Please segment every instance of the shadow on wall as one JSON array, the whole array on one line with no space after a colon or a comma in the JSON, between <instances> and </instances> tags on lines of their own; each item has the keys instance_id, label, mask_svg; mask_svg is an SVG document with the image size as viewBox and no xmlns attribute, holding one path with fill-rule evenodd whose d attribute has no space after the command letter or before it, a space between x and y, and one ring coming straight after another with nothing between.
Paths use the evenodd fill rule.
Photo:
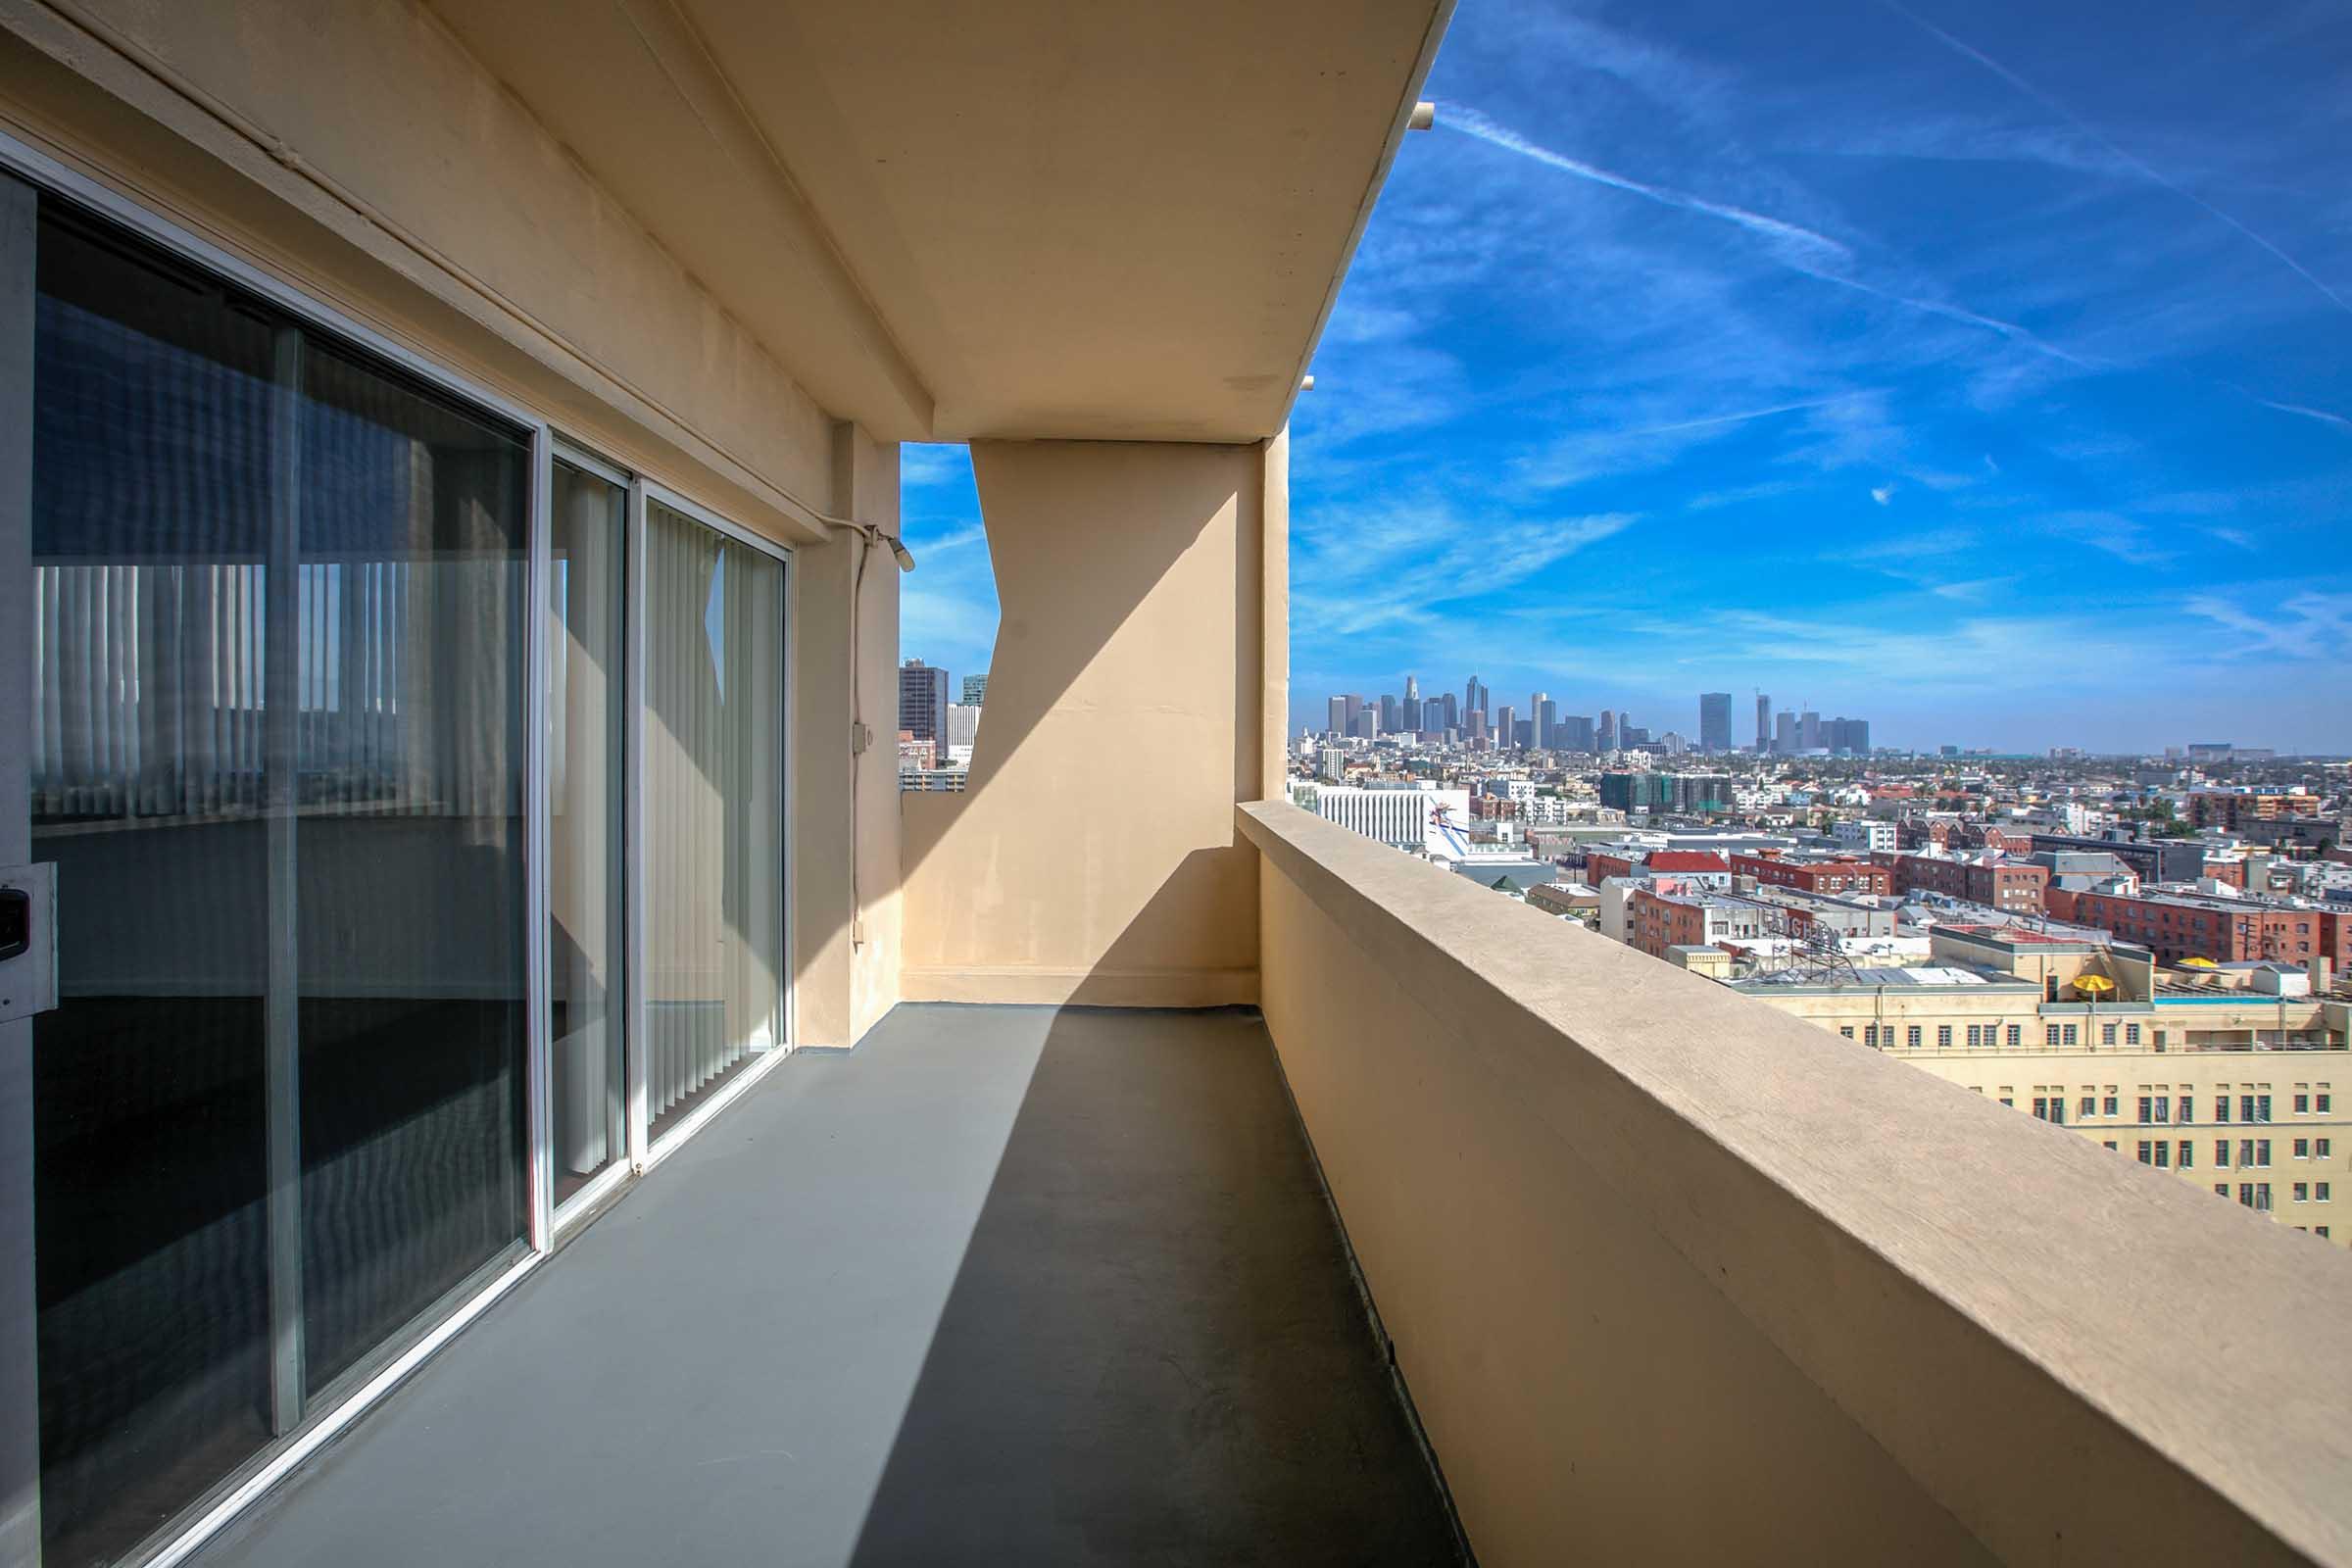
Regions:
<instances>
[{"instance_id":1,"label":"shadow on wall","mask_svg":"<svg viewBox=\"0 0 2352 1568\"><path fill-rule=\"evenodd\" d=\"M1395 1396L1260 1022L1251 1009L1182 1012L1076 1009L1055 1012L850 1559L861 1568L945 1561L1430 1564L1459 1560L1443 1503ZM926 1027L952 1028L955 1011L927 1011Z\"/></svg>"},{"instance_id":2,"label":"shadow on wall","mask_svg":"<svg viewBox=\"0 0 2352 1568\"><path fill-rule=\"evenodd\" d=\"M967 793L902 796L906 919L904 990L908 999L1214 1004L1254 998L1256 859L1233 829L1232 803L1257 794L1261 678L1262 448L1149 443L974 442L973 465L1002 611Z\"/></svg>"}]
</instances>

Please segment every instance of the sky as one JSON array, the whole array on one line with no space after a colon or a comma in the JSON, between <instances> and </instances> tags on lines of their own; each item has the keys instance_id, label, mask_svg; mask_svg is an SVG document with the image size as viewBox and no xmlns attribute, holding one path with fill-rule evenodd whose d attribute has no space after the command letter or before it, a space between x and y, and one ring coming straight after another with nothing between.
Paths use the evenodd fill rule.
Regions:
<instances>
[{"instance_id":1,"label":"sky","mask_svg":"<svg viewBox=\"0 0 2352 1568\"><path fill-rule=\"evenodd\" d=\"M1569 713L1628 710L1636 722L1695 737L1699 691L1734 692L1735 739L1749 739L1757 687L1781 707L1871 718L1877 745L2150 750L2201 740L2342 754L2352 739L2352 4L2325 3L2010 5L1861 0L1799 6L1462 0L1423 95L1438 103L1437 129L1405 138L1293 414L1292 720L1320 729L1329 694L1457 690L1476 672L1504 704L1544 689ZM996 612L967 460L960 448L906 448L904 522L921 567L905 581L903 651L962 671L985 666Z\"/></svg>"}]
</instances>

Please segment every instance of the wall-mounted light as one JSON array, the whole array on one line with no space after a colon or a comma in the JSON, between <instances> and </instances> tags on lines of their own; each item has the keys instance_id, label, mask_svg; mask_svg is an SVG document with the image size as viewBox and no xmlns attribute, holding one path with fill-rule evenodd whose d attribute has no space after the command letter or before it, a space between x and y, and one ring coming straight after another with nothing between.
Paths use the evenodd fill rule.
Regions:
<instances>
[{"instance_id":1,"label":"wall-mounted light","mask_svg":"<svg viewBox=\"0 0 2352 1568\"><path fill-rule=\"evenodd\" d=\"M1418 131L1431 129L1434 125L1437 106L1432 101L1418 101L1411 112L1407 124L1407 129Z\"/></svg>"},{"instance_id":2,"label":"wall-mounted light","mask_svg":"<svg viewBox=\"0 0 2352 1568\"><path fill-rule=\"evenodd\" d=\"M1315 385L1315 376L1310 373L1303 376L1300 385L1300 390L1304 392L1313 390Z\"/></svg>"},{"instance_id":3,"label":"wall-mounted light","mask_svg":"<svg viewBox=\"0 0 2352 1568\"><path fill-rule=\"evenodd\" d=\"M876 532L879 540L889 546L902 572L909 572L914 569L915 562L910 552L902 539L895 535Z\"/></svg>"}]
</instances>

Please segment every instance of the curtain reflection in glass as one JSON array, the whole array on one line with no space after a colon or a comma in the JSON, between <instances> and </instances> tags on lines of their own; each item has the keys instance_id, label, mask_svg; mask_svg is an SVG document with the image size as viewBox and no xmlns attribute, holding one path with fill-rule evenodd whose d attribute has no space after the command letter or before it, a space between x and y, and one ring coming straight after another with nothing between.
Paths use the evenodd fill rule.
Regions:
<instances>
[{"instance_id":1,"label":"curtain reflection in glass","mask_svg":"<svg viewBox=\"0 0 2352 1568\"><path fill-rule=\"evenodd\" d=\"M645 781L647 793L648 1112L657 1135L751 1056L782 1045L783 566L779 562L655 502L647 507L647 693Z\"/></svg>"}]
</instances>

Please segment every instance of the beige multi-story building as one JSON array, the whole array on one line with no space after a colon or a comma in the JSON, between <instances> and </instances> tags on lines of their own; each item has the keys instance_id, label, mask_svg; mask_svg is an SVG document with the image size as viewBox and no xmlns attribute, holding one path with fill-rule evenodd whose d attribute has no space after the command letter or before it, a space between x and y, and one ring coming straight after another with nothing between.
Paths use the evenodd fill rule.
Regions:
<instances>
[{"instance_id":1,"label":"beige multi-story building","mask_svg":"<svg viewBox=\"0 0 2352 1568\"><path fill-rule=\"evenodd\" d=\"M1940 927L1933 934L1935 966L1755 977L1733 987L1876 1050L1902 1056L1937 1076L2084 1137L2342 1247L2352 1243L2352 1058L2345 1057L2350 1002L2313 991L2303 971L2259 964L2160 970L2138 950L2005 927Z\"/></svg>"}]
</instances>

